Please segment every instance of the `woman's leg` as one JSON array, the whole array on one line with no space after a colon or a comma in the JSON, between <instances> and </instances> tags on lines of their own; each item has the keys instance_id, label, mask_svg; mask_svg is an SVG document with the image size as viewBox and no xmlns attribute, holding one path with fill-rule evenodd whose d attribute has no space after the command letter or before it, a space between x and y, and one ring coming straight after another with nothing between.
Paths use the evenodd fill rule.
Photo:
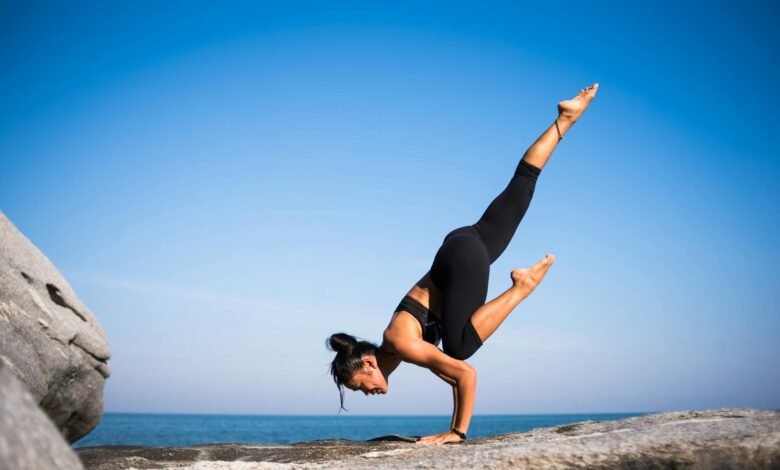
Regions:
<instances>
[{"instance_id":1,"label":"woman's leg","mask_svg":"<svg viewBox=\"0 0 780 470\"><path fill-rule=\"evenodd\" d=\"M598 89L598 83L583 89L572 99L563 101L558 104L559 115L557 120L558 126L550 125L526 152L521 160L509 185L491 204L478 222L474 225L478 230L490 254L491 263L503 252L511 239L530 202L535 185L536 177L549 159L559 140L559 131L563 136L581 116L595 96ZM543 278L554 261L554 256L550 255L529 268L514 270L512 274L514 285L495 299L476 310L470 319L470 323L483 342L494 333L506 318L521 301L530 294Z\"/></svg>"},{"instance_id":2,"label":"woman's leg","mask_svg":"<svg viewBox=\"0 0 780 470\"><path fill-rule=\"evenodd\" d=\"M483 343L478 332L470 321L472 314L485 304L488 287L490 263L486 248L473 226L465 226L450 232L436 254L431 269L431 280L442 292L441 316L442 334L442 347L444 352L454 358L463 360L471 356Z\"/></svg>"},{"instance_id":3,"label":"woman's leg","mask_svg":"<svg viewBox=\"0 0 780 470\"><path fill-rule=\"evenodd\" d=\"M540 169L544 167L553 151L557 145L559 140L558 130L562 138L581 116L595 97L599 87L598 82L594 84L582 89L574 98L559 102L558 107L558 123L557 130L554 123L545 130L542 134L527 151L523 158L525 160L532 165Z\"/></svg>"},{"instance_id":4,"label":"woman's leg","mask_svg":"<svg viewBox=\"0 0 780 470\"><path fill-rule=\"evenodd\" d=\"M549 255L530 268L516 269L512 271L513 286L494 299L478 308L470 318L470 323L479 336L482 342L486 341L498 328L519 303L532 293L545 276L554 261L554 255Z\"/></svg>"},{"instance_id":5,"label":"woman's leg","mask_svg":"<svg viewBox=\"0 0 780 470\"><path fill-rule=\"evenodd\" d=\"M514 270L512 274L513 286L491 301L486 303L490 269L490 263L486 247L472 226L464 226L452 232L437 252L431 270L431 279L441 292L441 315L443 351L454 358L464 360L472 356L498 328L503 321L519 303L529 295L543 278L555 259L551 254L530 268Z\"/></svg>"},{"instance_id":6,"label":"woman's leg","mask_svg":"<svg viewBox=\"0 0 780 470\"><path fill-rule=\"evenodd\" d=\"M491 203L475 225L488 249L491 264L500 256L509 244L532 199L537 178L558 144L560 131L561 136L565 135L580 116L595 95L599 84L583 89L577 97L559 103L559 115L557 119L557 127L553 122L526 151L519 163L509 184Z\"/></svg>"},{"instance_id":7,"label":"woman's leg","mask_svg":"<svg viewBox=\"0 0 780 470\"><path fill-rule=\"evenodd\" d=\"M473 226L479 234L488 251L490 265L504 252L513 237L531 202L538 176L541 170L521 159L511 180L505 189L493 200L480 218Z\"/></svg>"},{"instance_id":8,"label":"woman's leg","mask_svg":"<svg viewBox=\"0 0 780 470\"><path fill-rule=\"evenodd\" d=\"M549 126L526 152L517 167L507 187L493 200L477 223L455 229L446 236L434 260L431 270L431 280L442 292L442 330L444 352L457 359L465 359L471 356L496 330L513 309L534 290L554 261L554 255L546 257L530 268L514 270L512 274L514 286L490 302L485 304L487 292L490 266L508 246L531 201L537 178L558 143L558 133L565 134L586 109L598 89L597 83L580 91L577 97L559 103L558 125Z\"/></svg>"},{"instance_id":9,"label":"woman's leg","mask_svg":"<svg viewBox=\"0 0 780 470\"><path fill-rule=\"evenodd\" d=\"M503 315L497 312L508 303L496 299L486 305L490 266L504 250L509 243L530 203L536 180L540 170L521 160L508 186L492 202L477 223L457 228L446 235L434 259L431 269L431 280L442 293L441 318L443 351L454 358L464 360L471 356L497 327L491 320L506 317L511 309Z\"/></svg>"}]
</instances>

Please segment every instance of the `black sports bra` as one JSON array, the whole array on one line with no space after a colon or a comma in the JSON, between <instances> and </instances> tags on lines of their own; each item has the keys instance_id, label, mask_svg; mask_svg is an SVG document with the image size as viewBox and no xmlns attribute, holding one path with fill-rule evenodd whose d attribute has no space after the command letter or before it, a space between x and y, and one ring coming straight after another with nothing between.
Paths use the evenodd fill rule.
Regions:
<instances>
[{"instance_id":1,"label":"black sports bra","mask_svg":"<svg viewBox=\"0 0 780 470\"><path fill-rule=\"evenodd\" d=\"M438 319L428 309L415 299L407 294L401 301L395 311L403 310L407 311L417 319L421 326L423 334L423 340L437 346L441 340L441 326Z\"/></svg>"}]
</instances>

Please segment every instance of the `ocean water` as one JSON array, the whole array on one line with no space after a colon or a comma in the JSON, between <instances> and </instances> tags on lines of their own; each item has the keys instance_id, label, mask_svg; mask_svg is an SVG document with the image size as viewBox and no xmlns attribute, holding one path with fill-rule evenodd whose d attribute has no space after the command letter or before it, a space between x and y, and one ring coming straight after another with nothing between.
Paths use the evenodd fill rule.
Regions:
<instances>
[{"instance_id":1,"label":"ocean water","mask_svg":"<svg viewBox=\"0 0 780 470\"><path fill-rule=\"evenodd\" d=\"M73 447L108 445L181 446L211 443L286 444L302 441L329 439L365 440L391 434L418 436L439 433L449 428L451 416L357 416L241 415L105 413L96 428L86 436L74 443ZM504 433L528 431L534 428L553 426L588 420L611 420L648 414L642 413L485 415L473 415L468 432L469 438L495 435Z\"/></svg>"}]
</instances>

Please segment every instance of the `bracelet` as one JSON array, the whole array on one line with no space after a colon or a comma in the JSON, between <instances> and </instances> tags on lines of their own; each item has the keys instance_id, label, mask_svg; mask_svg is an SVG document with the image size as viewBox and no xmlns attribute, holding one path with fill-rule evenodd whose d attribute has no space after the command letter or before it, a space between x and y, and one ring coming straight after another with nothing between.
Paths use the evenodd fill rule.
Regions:
<instances>
[{"instance_id":1,"label":"bracelet","mask_svg":"<svg viewBox=\"0 0 780 470\"><path fill-rule=\"evenodd\" d=\"M559 139L558 142L559 142L564 139L563 138L560 131L558 124L558 120L557 117L555 121L555 125L558 135L559 135Z\"/></svg>"},{"instance_id":2,"label":"bracelet","mask_svg":"<svg viewBox=\"0 0 780 470\"><path fill-rule=\"evenodd\" d=\"M463 440L466 440L467 438L466 434L462 432L455 428L452 428L451 431L452 432L457 435Z\"/></svg>"}]
</instances>

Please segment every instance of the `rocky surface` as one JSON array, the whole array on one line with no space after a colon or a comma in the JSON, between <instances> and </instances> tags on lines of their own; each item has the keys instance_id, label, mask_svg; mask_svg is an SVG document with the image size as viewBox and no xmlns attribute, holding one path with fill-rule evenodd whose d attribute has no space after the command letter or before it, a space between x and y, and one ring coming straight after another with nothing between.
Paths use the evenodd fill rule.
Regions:
<instances>
[{"instance_id":1,"label":"rocky surface","mask_svg":"<svg viewBox=\"0 0 780 470\"><path fill-rule=\"evenodd\" d=\"M107 362L110 357L108 342L101 327L93 315L76 295L71 287L50 261L0 212L0 360L25 384L35 400L71 443L94 428L103 413L103 392L105 379L111 374Z\"/></svg>"},{"instance_id":2,"label":"rocky surface","mask_svg":"<svg viewBox=\"0 0 780 470\"><path fill-rule=\"evenodd\" d=\"M64 440L60 432L42 410L26 388L7 367L0 362L0 469L58 469L67 470L83 468L78 457Z\"/></svg>"},{"instance_id":3,"label":"rocky surface","mask_svg":"<svg viewBox=\"0 0 780 470\"><path fill-rule=\"evenodd\" d=\"M544 469L581 468L613 468L780 469L780 412L743 408L715 410L669 412L611 421L590 421L472 440L463 443L440 446L423 445L395 440L372 442L338 441L318 441L287 445L259 445L215 444L187 447L156 448L152 447L110 446L80 448L77 452L87 468L102 470L132 468L248 469L281 468L521 468Z\"/></svg>"}]
</instances>

